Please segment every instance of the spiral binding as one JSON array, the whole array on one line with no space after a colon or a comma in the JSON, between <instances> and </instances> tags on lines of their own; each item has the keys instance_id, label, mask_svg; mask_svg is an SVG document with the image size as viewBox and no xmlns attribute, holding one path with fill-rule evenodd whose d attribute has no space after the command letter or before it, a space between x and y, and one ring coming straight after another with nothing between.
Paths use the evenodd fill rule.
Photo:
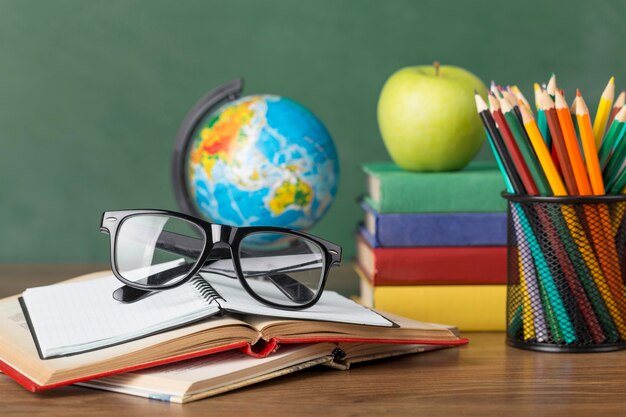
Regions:
<instances>
[{"instance_id":1,"label":"spiral binding","mask_svg":"<svg viewBox=\"0 0 626 417\"><path fill-rule=\"evenodd\" d=\"M198 275L190 280L190 284L198 293L198 294L210 304L217 300L225 301L225 299L219 295L215 289L203 278Z\"/></svg>"}]
</instances>

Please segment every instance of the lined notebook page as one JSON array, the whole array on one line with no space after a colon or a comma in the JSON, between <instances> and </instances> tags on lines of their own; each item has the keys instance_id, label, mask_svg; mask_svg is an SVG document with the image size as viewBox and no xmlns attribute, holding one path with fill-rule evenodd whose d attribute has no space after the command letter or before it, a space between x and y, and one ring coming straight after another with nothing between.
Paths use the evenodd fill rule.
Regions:
<instances>
[{"instance_id":1,"label":"lined notebook page","mask_svg":"<svg viewBox=\"0 0 626 417\"><path fill-rule=\"evenodd\" d=\"M219 305L209 305L189 283L173 289L159 292L134 303L124 304L112 299L112 292L123 284L111 275L83 282L53 285L28 289L22 294L44 358L74 353L112 345L213 315L219 311Z\"/></svg>"},{"instance_id":2,"label":"lined notebook page","mask_svg":"<svg viewBox=\"0 0 626 417\"><path fill-rule=\"evenodd\" d=\"M332 291L324 291L319 301L311 307L303 310L289 310L277 309L258 302L248 294L237 279L233 279L214 274L203 273L202 275L211 285L222 298L218 302L224 309L240 313L260 315L283 318L338 322L389 327L394 326L391 322L375 312L366 308L355 302ZM274 292L271 288L273 284L267 283L268 289L266 293L270 294ZM257 283L256 291L262 292L261 283ZM267 299L272 297L266 294Z\"/></svg>"}]
</instances>

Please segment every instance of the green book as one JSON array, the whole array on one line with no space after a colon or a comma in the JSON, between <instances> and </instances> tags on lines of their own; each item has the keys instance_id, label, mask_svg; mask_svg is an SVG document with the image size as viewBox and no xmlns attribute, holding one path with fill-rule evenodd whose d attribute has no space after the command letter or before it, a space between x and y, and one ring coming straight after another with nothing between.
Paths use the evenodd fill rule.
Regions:
<instances>
[{"instance_id":1,"label":"green book","mask_svg":"<svg viewBox=\"0 0 626 417\"><path fill-rule=\"evenodd\" d=\"M474 161L461 171L447 172L409 172L403 170L393 163L389 162L364 164L363 169L368 178L368 191L367 202L376 210L381 213L457 212L501 212L506 211L507 203L500 195L505 188L503 179L494 162Z\"/></svg>"}]
</instances>

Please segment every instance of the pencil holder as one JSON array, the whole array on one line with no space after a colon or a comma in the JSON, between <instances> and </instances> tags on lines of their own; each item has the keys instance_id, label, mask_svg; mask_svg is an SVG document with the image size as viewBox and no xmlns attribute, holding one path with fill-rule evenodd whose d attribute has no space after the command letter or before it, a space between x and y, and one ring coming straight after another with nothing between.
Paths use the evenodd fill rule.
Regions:
<instances>
[{"instance_id":1,"label":"pencil holder","mask_svg":"<svg viewBox=\"0 0 626 417\"><path fill-rule=\"evenodd\" d=\"M550 352L591 352L610 351L626 348L626 298L624 285L626 254L626 196L576 197L537 197L502 194L508 201L508 252L507 343L515 347Z\"/></svg>"}]
</instances>

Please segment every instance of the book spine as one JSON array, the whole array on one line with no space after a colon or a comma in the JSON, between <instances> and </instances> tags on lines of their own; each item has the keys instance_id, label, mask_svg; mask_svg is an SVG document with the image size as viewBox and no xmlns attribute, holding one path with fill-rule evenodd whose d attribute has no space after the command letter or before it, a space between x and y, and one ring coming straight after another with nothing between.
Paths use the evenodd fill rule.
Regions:
<instances>
[{"instance_id":1,"label":"book spine","mask_svg":"<svg viewBox=\"0 0 626 417\"><path fill-rule=\"evenodd\" d=\"M503 181L497 169L488 169L476 171L463 171L455 173L434 173L378 172L373 168L363 167L367 175L368 192L373 205L380 213L467 212L506 212L506 201L501 197L501 193L504 189Z\"/></svg>"},{"instance_id":2,"label":"book spine","mask_svg":"<svg viewBox=\"0 0 626 417\"><path fill-rule=\"evenodd\" d=\"M507 267L506 246L462 247L382 248L372 248L363 238L357 238L357 262L373 285L445 285L468 284L478 285L495 284L506 284L507 274Z\"/></svg>"},{"instance_id":3,"label":"book spine","mask_svg":"<svg viewBox=\"0 0 626 417\"><path fill-rule=\"evenodd\" d=\"M421 321L440 323L445 323L456 326L462 331L505 331L506 313L506 301L507 285L465 285L443 286L438 285L426 286L372 286L367 278L361 277L361 301L367 306Z\"/></svg>"},{"instance_id":4,"label":"book spine","mask_svg":"<svg viewBox=\"0 0 626 417\"><path fill-rule=\"evenodd\" d=\"M507 218L505 212L487 213L459 213L441 214L437 213L409 214L391 214L379 213L364 202L362 206L365 212L365 227L369 235L369 239L375 246L386 247L421 247L460 246L504 246L507 242Z\"/></svg>"}]
</instances>

